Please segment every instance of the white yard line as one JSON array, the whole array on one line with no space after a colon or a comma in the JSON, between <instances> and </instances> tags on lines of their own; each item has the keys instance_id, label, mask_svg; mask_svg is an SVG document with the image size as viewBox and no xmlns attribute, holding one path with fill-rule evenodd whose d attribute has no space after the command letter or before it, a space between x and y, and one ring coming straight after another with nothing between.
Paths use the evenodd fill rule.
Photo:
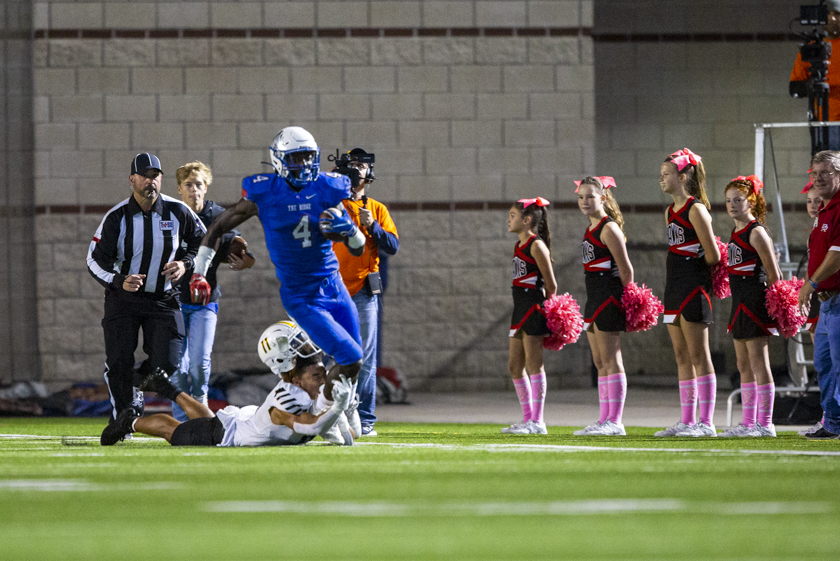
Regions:
<instances>
[{"instance_id":1,"label":"white yard line","mask_svg":"<svg viewBox=\"0 0 840 561\"><path fill-rule=\"evenodd\" d=\"M840 456L840 450L766 450L744 449L724 449L712 448L706 449L658 447L639 447L567 445L520 443L459 445L455 444L424 443L397 443L366 441L356 441L355 446L381 446L397 448L425 448L454 451L520 452L650 452L694 453L736 455L744 454L751 455L832 456ZM90 441L99 441L99 437L77 436L55 436L8 434L0 434L0 439L19 439L71 441L75 440ZM161 440L157 438L134 435L133 440L147 442ZM327 445L321 442L313 442L308 445Z\"/></svg>"},{"instance_id":2,"label":"white yard line","mask_svg":"<svg viewBox=\"0 0 840 561\"><path fill-rule=\"evenodd\" d=\"M754 503L695 502L678 499L597 499L593 500L530 502L460 502L456 503L388 502L316 501L311 502L293 501L217 501L204 503L203 510L216 513L291 513L348 516L388 517L417 516L504 516L515 515L566 516L631 513L696 512L727 515L762 514L814 514L830 512L832 508L829 502L776 502Z\"/></svg>"},{"instance_id":3,"label":"white yard line","mask_svg":"<svg viewBox=\"0 0 840 561\"><path fill-rule=\"evenodd\" d=\"M412 448L431 448L445 450L459 450L501 452L521 451L526 452L588 452L592 451L601 452L667 452L690 453L745 454L794 455L819 456L840 456L840 451L800 450L762 450L714 449L635 447L591 446L583 446L540 444L488 444L458 445L427 443L393 443L362 441L355 444L361 446L375 445L382 446Z\"/></svg>"}]
</instances>

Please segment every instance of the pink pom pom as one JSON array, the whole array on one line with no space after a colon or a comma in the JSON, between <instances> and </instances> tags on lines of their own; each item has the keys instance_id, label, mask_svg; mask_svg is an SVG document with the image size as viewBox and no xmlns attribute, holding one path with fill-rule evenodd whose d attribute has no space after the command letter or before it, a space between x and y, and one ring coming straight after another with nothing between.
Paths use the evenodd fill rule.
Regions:
<instances>
[{"instance_id":1,"label":"pink pom pom","mask_svg":"<svg viewBox=\"0 0 840 561\"><path fill-rule=\"evenodd\" d=\"M664 313L664 307L660 300L653 294L651 289L643 284L639 287L634 281L625 286L621 301L622 305L625 309L626 319L626 332L632 332L648 330L656 325L659 315Z\"/></svg>"},{"instance_id":2,"label":"pink pom pom","mask_svg":"<svg viewBox=\"0 0 840 561\"><path fill-rule=\"evenodd\" d=\"M766 308L771 318L777 321L779 330L785 337L792 337L798 332L800 328L807 321L807 317L800 315L798 302L800 290L805 280L794 277L790 280L779 280L766 290Z\"/></svg>"},{"instance_id":3,"label":"pink pom pom","mask_svg":"<svg viewBox=\"0 0 840 561\"><path fill-rule=\"evenodd\" d=\"M543 338L543 347L550 350L560 350L567 344L577 342L583 327L583 318L578 304L570 294L565 293L561 295L555 295L543 302L543 307L547 320L548 327L552 331L551 335Z\"/></svg>"},{"instance_id":4,"label":"pink pom pom","mask_svg":"<svg viewBox=\"0 0 840 561\"><path fill-rule=\"evenodd\" d=\"M718 236L715 239L721 255L720 261L711 267L711 272L714 297L721 299L726 298L731 296L731 292L729 283L728 266L728 256L727 245L722 242Z\"/></svg>"}]
</instances>

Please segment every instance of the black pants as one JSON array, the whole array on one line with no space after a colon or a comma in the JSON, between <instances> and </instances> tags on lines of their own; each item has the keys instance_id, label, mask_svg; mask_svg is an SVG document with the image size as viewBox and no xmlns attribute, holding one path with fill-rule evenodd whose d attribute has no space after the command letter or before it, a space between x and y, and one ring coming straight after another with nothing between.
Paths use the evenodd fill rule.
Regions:
<instances>
[{"instance_id":1,"label":"black pants","mask_svg":"<svg viewBox=\"0 0 840 561\"><path fill-rule=\"evenodd\" d=\"M104 334L106 357L105 377L109 387L115 416L128 407L134 406L138 413L142 415L142 401L136 403L142 396L135 398L134 381L134 354L138 344L139 332L142 327L144 340L144 349L148 355L149 366L153 369L161 368L171 375L178 367L184 335L184 323L176 295L160 299L155 299L141 295L123 292L108 292L105 299L105 313L102 323Z\"/></svg>"}]
</instances>

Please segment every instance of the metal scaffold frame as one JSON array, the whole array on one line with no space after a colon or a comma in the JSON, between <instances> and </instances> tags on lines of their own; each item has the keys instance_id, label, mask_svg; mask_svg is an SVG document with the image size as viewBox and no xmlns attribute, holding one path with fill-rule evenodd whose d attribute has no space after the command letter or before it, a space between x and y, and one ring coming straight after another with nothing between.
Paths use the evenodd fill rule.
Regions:
<instances>
[{"instance_id":1,"label":"metal scaffold frame","mask_svg":"<svg viewBox=\"0 0 840 561\"><path fill-rule=\"evenodd\" d=\"M765 176L765 159L766 155L765 138L769 146L773 170L773 186L775 190L773 208L773 213L777 218L777 230L780 234L777 243L781 252L781 259L779 264L783 274L788 278L792 277L800 264L791 261L781 194L779 183L772 138L772 129L799 128L812 128L834 126L840 126L840 122L807 122L765 123L755 124L754 174L765 184L765 194L767 190ZM801 396L807 392L820 390L816 385L809 383L808 368L813 366L813 360L805 357L803 341L803 331L791 338L796 348L792 358L786 350L787 366L794 385L776 387L776 394ZM740 388L732 392L727 401L727 425L732 427L732 412L735 400L741 392Z\"/></svg>"}]
</instances>

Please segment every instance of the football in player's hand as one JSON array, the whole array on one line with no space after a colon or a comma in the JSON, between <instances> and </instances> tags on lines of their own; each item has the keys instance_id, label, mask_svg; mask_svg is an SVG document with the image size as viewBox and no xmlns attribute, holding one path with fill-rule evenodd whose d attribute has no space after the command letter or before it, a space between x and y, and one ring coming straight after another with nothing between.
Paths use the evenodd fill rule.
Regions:
<instances>
[{"instance_id":1,"label":"football in player's hand","mask_svg":"<svg viewBox=\"0 0 840 561\"><path fill-rule=\"evenodd\" d=\"M334 220L343 214L343 210L333 207L323 211L320 215L319 220L319 225L321 233L329 240L335 242L342 242L345 238L340 234L331 230L329 226L332 222Z\"/></svg>"},{"instance_id":2,"label":"football in player's hand","mask_svg":"<svg viewBox=\"0 0 840 561\"><path fill-rule=\"evenodd\" d=\"M229 261L228 256L233 255L241 258L241 255L243 250L247 251L248 247L247 242L243 238L239 236L235 236L229 244L227 254L225 258L222 262L226 263Z\"/></svg>"}]
</instances>

